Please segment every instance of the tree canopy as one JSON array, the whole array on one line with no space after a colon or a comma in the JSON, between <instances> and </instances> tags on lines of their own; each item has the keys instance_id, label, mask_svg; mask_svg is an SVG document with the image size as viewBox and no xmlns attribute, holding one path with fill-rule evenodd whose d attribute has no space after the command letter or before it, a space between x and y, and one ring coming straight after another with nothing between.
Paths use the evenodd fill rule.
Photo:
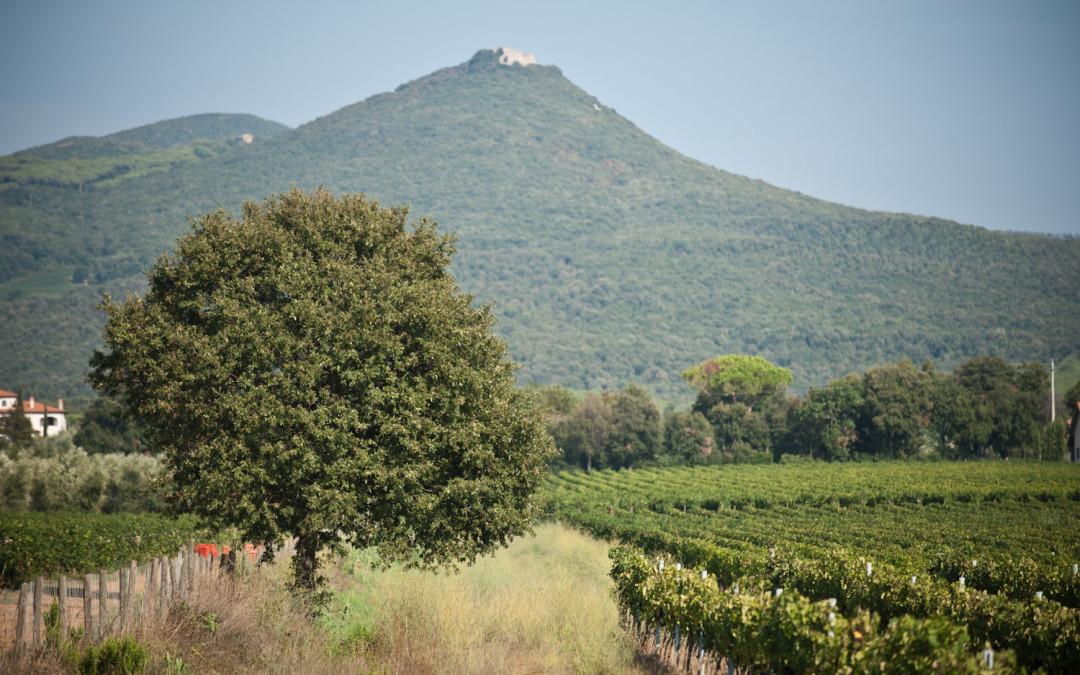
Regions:
<instances>
[{"instance_id":1,"label":"tree canopy","mask_svg":"<svg viewBox=\"0 0 1080 675\"><path fill-rule=\"evenodd\" d=\"M490 306L475 308L447 271L455 240L424 218L409 225L407 208L385 208L361 195L335 197L323 188L311 193L295 190L259 203L246 202L240 222L222 210L197 218L173 254L160 257L149 273L146 297L130 294L123 303L105 296L105 350L94 353L89 381L96 387L120 398L144 426L150 444L165 451L174 489L168 496L171 509L198 514L213 524L235 525L246 539L274 546L290 535L297 537L296 574L300 587L315 586L317 552L345 541L359 547L378 546L386 559L404 559L421 566L471 561L527 531L536 513L535 494L552 448L529 395L514 388L514 368L503 342L491 333L495 322Z\"/></svg>"},{"instance_id":2,"label":"tree canopy","mask_svg":"<svg viewBox=\"0 0 1080 675\"><path fill-rule=\"evenodd\" d=\"M90 454L100 453L123 452L127 453L144 452L151 450L145 443L145 438L141 429L135 421L125 414L123 407L118 401L100 396L89 406L78 426L78 431L74 434L73 442Z\"/></svg>"},{"instance_id":3,"label":"tree canopy","mask_svg":"<svg viewBox=\"0 0 1080 675\"><path fill-rule=\"evenodd\" d=\"M22 388L18 387L15 404L10 413L0 419L0 450L5 445L10 444L15 448L29 443L34 437L34 432L32 424L25 412L24 400L22 394Z\"/></svg>"},{"instance_id":4,"label":"tree canopy","mask_svg":"<svg viewBox=\"0 0 1080 675\"><path fill-rule=\"evenodd\" d=\"M741 403L751 410L760 401L782 391L792 382L793 376L788 369L776 366L762 357L737 354L730 354L707 360L683 373L683 379L701 391L694 409L704 411L719 402L730 403Z\"/></svg>"},{"instance_id":5,"label":"tree canopy","mask_svg":"<svg viewBox=\"0 0 1080 675\"><path fill-rule=\"evenodd\" d=\"M588 393L578 405L553 415L549 430L557 446L564 452L564 462L589 470L596 468L632 468L635 463L654 459L662 450L663 443L660 410L641 386L631 384L619 392Z\"/></svg>"}]
</instances>

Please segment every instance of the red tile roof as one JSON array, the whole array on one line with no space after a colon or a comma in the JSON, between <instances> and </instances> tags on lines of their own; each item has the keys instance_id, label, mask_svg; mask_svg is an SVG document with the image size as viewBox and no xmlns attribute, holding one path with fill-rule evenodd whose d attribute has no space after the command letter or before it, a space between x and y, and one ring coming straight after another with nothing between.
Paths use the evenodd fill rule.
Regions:
<instances>
[{"instance_id":1,"label":"red tile roof","mask_svg":"<svg viewBox=\"0 0 1080 675\"><path fill-rule=\"evenodd\" d=\"M61 413L66 414L66 411L61 407L57 407L49 406L33 400L33 396L28 399L24 399L23 404L25 414L38 414ZM9 397L17 397L16 393L0 390L0 397L6 398Z\"/></svg>"}]
</instances>

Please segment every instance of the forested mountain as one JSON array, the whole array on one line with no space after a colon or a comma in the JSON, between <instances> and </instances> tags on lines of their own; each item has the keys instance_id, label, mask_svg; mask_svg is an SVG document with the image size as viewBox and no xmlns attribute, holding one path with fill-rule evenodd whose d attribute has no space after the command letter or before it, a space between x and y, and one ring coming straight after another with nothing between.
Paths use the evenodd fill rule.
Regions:
<instances>
[{"instance_id":1,"label":"forested mountain","mask_svg":"<svg viewBox=\"0 0 1080 675\"><path fill-rule=\"evenodd\" d=\"M234 139L245 134L258 138L268 138L290 128L285 125L247 114L217 114L209 113L178 118L146 125L100 137L69 137L56 142L13 153L13 157L35 157L45 159L94 159L132 154L145 154L153 151L191 144L198 140L217 139Z\"/></svg>"},{"instance_id":2,"label":"forested mountain","mask_svg":"<svg viewBox=\"0 0 1080 675\"><path fill-rule=\"evenodd\" d=\"M1047 360L1080 353L1074 307L1080 282L1080 240L992 231L933 218L861 210L830 203L706 166L668 148L571 83L554 66L499 66L494 51L482 50L467 63L441 70L287 131L270 125L250 144L235 142L239 127L197 142L181 120L162 123L162 134L126 132L105 138L175 155L95 181L42 178L80 171L77 162L103 160L36 149L0 160L0 381L49 397L79 395L86 360L98 341L102 319L92 308L103 290L137 289L141 273L187 229L186 217L218 208L231 209L293 186L368 193L387 205L405 203L461 236L453 268L461 287L482 302L496 300L500 332L523 367L518 378L584 389L615 388L637 381L661 397L691 399L680 373L705 358L732 352L760 355L792 371L796 391L872 365L928 357L945 369L977 354L996 355L1011 361Z\"/></svg>"}]
</instances>

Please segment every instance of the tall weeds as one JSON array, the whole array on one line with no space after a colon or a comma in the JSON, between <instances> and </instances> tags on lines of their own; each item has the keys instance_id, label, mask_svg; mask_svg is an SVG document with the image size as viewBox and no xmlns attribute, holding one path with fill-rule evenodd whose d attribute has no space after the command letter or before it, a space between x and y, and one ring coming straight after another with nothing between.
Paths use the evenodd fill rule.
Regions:
<instances>
[{"instance_id":1,"label":"tall weeds","mask_svg":"<svg viewBox=\"0 0 1080 675\"><path fill-rule=\"evenodd\" d=\"M147 673L312 673L367 673L373 670L360 654L342 652L335 640L316 620L309 606L297 600L288 589L288 567L279 565L241 578L223 578L199 584L187 600L174 606L166 614L126 631L123 636L133 639L149 652L146 668ZM79 673L78 663L90 646L89 642L68 640L56 647L42 651L26 650L18 660L11 654L0 655L0 672L27 673Z\"/></svg>"},{"instance_id":2,"label":"tall weeds","mask_svg":"<svg viewBox=\"0 0 1080 675\"><path fill-rule=\"evenodd\" d=\"M339 592L330 612L330 626L354 651L379 664L380 671L390 673L623 673L636 671L634 644L620 628L618 611L611 596L606 545L559 524L538 526L536 536L519 539L508 548L457 573L434 574L396 568L372 571L369 553L352 552L341 564L342 575L332 580Z\"/></svg>"},{"instance_id":3,"label":"tall weeds","mask_svg":"<svg viewBox=\"0 0 1080 675\"><path fill-rule=\"evenodd\" d=\"M327 563L334 599L319 616L290 592L289 566L282 564L245 577L225 578L199 586L190 598L167 613L124 634L149 652L145 672L166 674L195 673L418 673L617 673L660 672L639 659L633 639L622 630L608 575L607 545L562 525L546 524L538 527L536 536L518 539L507 549L457 572L428 573L394 568L373 571L370 552L352 552L341 561ZM75 673L89 643L69 641L42 651L26 650L19 660L10 654L0 655L0 673Z\"/></svg>"}]
</instances>

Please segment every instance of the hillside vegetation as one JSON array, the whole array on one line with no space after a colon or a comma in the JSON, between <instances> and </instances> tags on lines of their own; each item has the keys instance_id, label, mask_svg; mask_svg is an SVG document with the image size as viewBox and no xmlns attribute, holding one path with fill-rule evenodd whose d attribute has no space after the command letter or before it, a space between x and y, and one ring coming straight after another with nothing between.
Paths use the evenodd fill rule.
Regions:
<instances>
[{"instance_id":1,"label":"hillside vegetation","mask_svg":"<svg viewBox=\"0 0 1080 675\"><path fill-rule=\"evenodd\" d=\"M264 135L251 145L223 142L241 131L205 136L220 143L198 145L170 121L179 148L157 140L157 132L116 134L116 163L137 169L98 182L21 180L12 161L62 161L49 174L81 176L101 169L80 163L106 158L106 149L64 156L52 145L4 158L0 199L0 344L9 356L0 363L0 381L51 396L86 394L83 371L104 319L91 309L102 292L139 287L141 273L186 230L186 218L221 207L237 211L242 203L296 187L367 193L387 205L403 203L460 235L454 270L461 288L483 302L496 299L499 328L515 360L525 363L518 379L585 389L615 388L637 381L659 397L689 402L679 374L691 365L722 352L760 355L793 372L795 392L882 363L929 358L946 370L980 353L1023 363L1080 353L1080 338L1067 308L1080 284L1080 240L990 231L939 219L866 211L821 201L704 165L668 148L567 80L555 66L497 66L492 52L483 50L467 63L441 70L293 129ZM160 170L122 159L133 142L185 157ZM60 270L85 283L43 290L32 281Z\"/></svg>"}]
</instances>

